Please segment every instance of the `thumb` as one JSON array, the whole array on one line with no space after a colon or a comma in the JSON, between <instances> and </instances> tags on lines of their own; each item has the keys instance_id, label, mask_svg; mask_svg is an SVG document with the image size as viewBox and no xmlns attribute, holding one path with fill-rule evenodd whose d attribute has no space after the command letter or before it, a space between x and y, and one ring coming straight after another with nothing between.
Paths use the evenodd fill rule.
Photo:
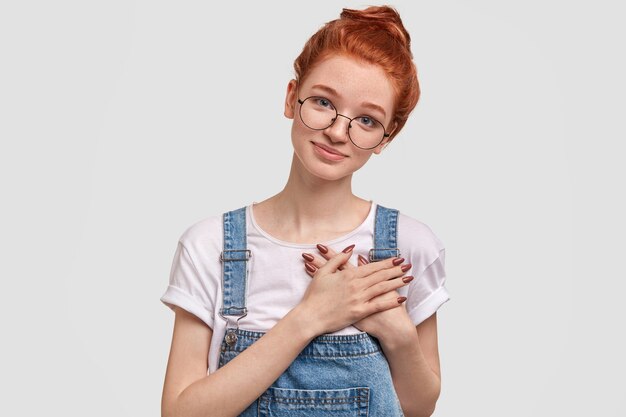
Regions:
<instances>
[{"instance_id":1,"label":"thumb","mask_svg":"<svg viewBox=\"0 0 626 417\"><path fill-rule=\"evenodd\" d=\"M353 251L354 245L352 245L347 247L344 251L338 253L329 258L325 264L318 269L324 274L335 272L341 265L345 264L349 260L351 256Z\"/></svg>"}]
</instances>

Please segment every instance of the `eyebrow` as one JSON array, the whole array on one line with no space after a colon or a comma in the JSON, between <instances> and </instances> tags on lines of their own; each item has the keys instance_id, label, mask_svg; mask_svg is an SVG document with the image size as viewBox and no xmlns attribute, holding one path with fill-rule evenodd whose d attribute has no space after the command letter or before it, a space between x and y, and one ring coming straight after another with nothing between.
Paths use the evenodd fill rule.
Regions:
<instances>
[{"instance_id":1,"label":"eyebrow","mask_svg":"<svg viewBox=\"0 0 626 417\"><path fill-rule=\"evenodd\" d=\"M321 84L317 84L312 86L312 88L316 88L327 92L339 98L342 98L341 94L340 94L333 88L326 85ZM370 108L368 109L376 110L382 113L384 119L386 117L386 113L383 107L373 103L369 102L362 102L360 107Z\"/></svg>"}]
</instances>

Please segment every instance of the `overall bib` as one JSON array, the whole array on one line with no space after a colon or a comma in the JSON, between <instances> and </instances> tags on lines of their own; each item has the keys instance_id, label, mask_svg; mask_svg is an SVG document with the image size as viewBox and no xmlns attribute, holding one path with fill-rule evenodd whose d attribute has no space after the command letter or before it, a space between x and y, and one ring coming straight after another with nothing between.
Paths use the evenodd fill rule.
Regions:
<instances>
[{"instance_id":1,"label":"overall bib","mask_svg":"<svg viewBox=\"0 0 626 417\"><path fill-rule=\"evenodd\" d=\"M279 378L239 416L242 417L290 417L294 416L319 417L404 417L401 406L393 385L389 366L378 340L366 332L348 335L337 335L325 334L316 337L307 345ZM224 238L224 249L220 256L223 269L223 306L219 313L225 320L227 316L238 316L235 327L228 326L221 347L219 367L223 366L263 336L265 332L239 329L238 321L247 314L246 301L246 286L248 277L247 262L252 253L247 248L246 223L246 206L223 214ZM398 211L377 205L374 234L374 248L369 251L369 262L377 261L400 255L397 245L397 223Z\"/></svg>"}]
</instances>

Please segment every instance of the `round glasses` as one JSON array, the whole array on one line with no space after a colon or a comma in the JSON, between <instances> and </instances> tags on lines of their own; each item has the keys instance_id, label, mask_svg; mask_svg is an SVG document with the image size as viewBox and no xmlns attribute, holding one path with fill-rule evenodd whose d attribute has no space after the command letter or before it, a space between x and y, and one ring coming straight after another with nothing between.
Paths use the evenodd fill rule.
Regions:
<instances>
[{"instance_id":1,"label":"round glasses","mask_svg":"<svg viewBox=\"0 0 626 417\"><path fill-rule=\"evenodd\" d=\"M326 98L318 96L312 96L303 100L298 99L300 106L299 114L302 121L308 128L315 130L323 130L328 128L336 121L338 116L349 119L348 130L348 135L352 143L359 148L367 150L372 149L379 145L385 137L389 137L382 123L370 116L362 115L352 118L339 114L330 100Z\"/></svg>"}]
</instances>

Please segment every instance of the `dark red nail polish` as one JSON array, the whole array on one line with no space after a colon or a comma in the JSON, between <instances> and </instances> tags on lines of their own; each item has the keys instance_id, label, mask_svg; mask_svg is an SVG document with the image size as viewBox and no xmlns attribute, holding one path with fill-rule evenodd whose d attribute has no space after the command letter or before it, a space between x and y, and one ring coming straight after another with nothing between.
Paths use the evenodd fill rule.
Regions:
<instances>
[{"instance_id":1,"label":"dark red nail polish","mask_svg":"<svg viewBox=\"0 0 626 417\"><path fill-rule=\"evenodd\" d=\"M359 261L361 261L361 263L365 264L369 263L366 258L359 254L358 257Z\"/></svg>"},{"instance_id":2,"label":"dark red nail polish","mask_svg":"<svg viewBox=\"0 0 626 417\"><path fill-rule=\"evenodd\" d=\"M392 262L394 266L397 266L403 263L405 258L397 257Z\"/></svg>"},{"instance_id":3,"label":"dark red nail polish","mask_svg":"<svg viewBox=\"0 0 626 417\"><path fill-rule=\"evenodd\" d=\"M353 244L347 247L341 252L346 253L347 253L351 251L352 251L352 250L355 246L355 244Z\"/></svg>"},{"instance_id":4,"label":"dark red nail polish","mask_svg":"<svg viewBox=\"0 0 626 417\"><path fill-rule=\"evenodd\" d=\"M314 256L308 253L303 253L302 256L306 261L310 262L314 261Z\"/></svg>"},{"instance_id":5,"label":"dark red nail polish","mask_svg":"<svg viewBox=\"0 0 626 417\"><path fill-rule=\"evenodd\" d=\"M403 265L401 268L402 272L407 272L412 266L412 264L408 263L410 264Z\"/></svg>"},{"instance_id":6,"label":"dark red nail polish","mask_svg":"<svg viewBox=\"0 0 626 417\"><path fill-rule=\"evenodd\" d=\"M306 262L305 265L306 269L310 272L313 273L315 272L317 268L315 266L308 262Z\"/></svg>"},{"instance_id":7,"label":"dark red nail polish","mask_svg":"<svg viewBox=\"0 0 626 417\"><path fill-rule=\"evenodd\" d=\"M328 252L328 248L325 246L321 244L317 244L317 247L319 251L325 254Z\"/></svg>"},{"instance_id":8,"label":"dark red nail polish","mask_svg":"<svg viewBox=\"0 0 626 417\"><path fill-rule=\"evenodd\" d=\"M399 297L398 296L397 300L399 304L404 303L402 302L406 301L407 298L403 296Z\"/></svg>"},{"instance_id":9,"label":"dark red nail polish","mask_svg":"<svg viewBox=\"0 0 626 417\"><path fill-rule=\"evenodd\" d=\"M403 278L402 277L402 281L405 283L411 282L414 278L413 276L408 276Z\"/></svg>"}]
</instances>

